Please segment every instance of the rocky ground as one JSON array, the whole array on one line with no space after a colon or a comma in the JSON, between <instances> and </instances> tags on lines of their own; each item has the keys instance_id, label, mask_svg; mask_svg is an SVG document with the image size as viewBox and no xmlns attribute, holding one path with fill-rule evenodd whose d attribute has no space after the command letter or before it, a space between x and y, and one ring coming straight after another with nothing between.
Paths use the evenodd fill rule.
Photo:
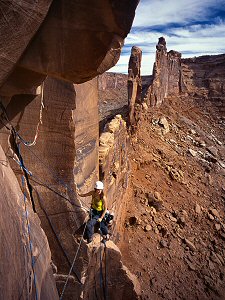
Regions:
<instances>
[{"instance_id":1,"label":"rocky ground","mask_svg":"<svg viewBox=\"0 0 225 300\"><path fill-rule=\"evenodd\" d=\"M214 114L213 109L206 110L202 105L187 97L167 99L160 109L155 109L150 112L142 108L141 116L136 134L131 138L132 151L130 156L132 163L131 188L133 192L127 212L123 240L120 244L125 265L138 277L142 288L142 299L225 299L225 215L224 211L225 201L225 140L224 131L225 119Z\"/></svg>"}]
</instances>

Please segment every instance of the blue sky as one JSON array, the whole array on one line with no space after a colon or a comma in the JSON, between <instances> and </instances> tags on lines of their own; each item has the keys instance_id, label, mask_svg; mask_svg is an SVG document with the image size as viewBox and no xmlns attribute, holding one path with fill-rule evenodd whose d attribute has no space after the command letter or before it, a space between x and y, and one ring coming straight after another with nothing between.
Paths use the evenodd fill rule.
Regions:
<instances>
[{"instance_id":1,"label":"blue sky","mask_svg":"<svg viewBox=\"0 0 225 300\"><path fill-rule=\"evenodd\" d=\"M152 74L152 69L155 58L155 48L159 37L164 36L167 42L167 49L181 52L183 58L204 55L209 55L225 53L225 0L141 0L138 6L132 29L125 42L120 59L115 67L108 71L127 73L130 50L133 45L138 46L142 49L143 53L142 62L142 75Z\"/></svg>"}]
</instances>

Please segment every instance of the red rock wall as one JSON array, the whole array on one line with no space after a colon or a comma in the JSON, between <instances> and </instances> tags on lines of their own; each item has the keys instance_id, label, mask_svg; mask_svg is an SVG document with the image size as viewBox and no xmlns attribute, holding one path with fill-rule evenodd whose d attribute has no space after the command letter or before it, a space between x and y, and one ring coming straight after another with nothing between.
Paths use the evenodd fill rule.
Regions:
<instances>
[{"instance_id":1,"label":"red rock wall","mask_svg":"<svg viewBox=\"0 0 225 300\"><path fill-rule=\"evenodd\" d=\"M36 145L28 148L21 143L21 152L26 166L33 175L30 180L33 187L33 195L38 214L41 220L42 227L47 235L51 250L54 263L58 269L56 279L61 274L67 274L71 265L77 244L73 234L83 223L86 215L79 205L89 207L89 199L83 199L82 204L77 198L75 192L74 179L83 191L92 189L95 181L98 176L98 104L97 79L92 80L81 85L74 85L64 81L46 78L39 95L20 112L25 97L20 96L21 107L14 108L13 102L8 103L7 112L11 122L26 141L33 141L36 133L38 123L41 119ZM8 143L8 130L2 127L0 135L1 142L6 153L12 156ZM81 284L75 283L67 290L74 295L79 295L81 291ZM83 266L82 259L75 271L80 279ZM16 174L18 173L19 167L11 158L10 162ZM59 280L59 286L61 289L64 278ZM72 273L74 277L77 283L76 273ZM46 183L50 188L45 188Z\"/></svg>"},{"instance_id":2,"label":"red rock wall","mask_svg":"<svg viewBox=\"0 0 225 300\"><path fill-rule=\"evenodd\" d=\"M2 52L0 63L1 67L0 76L0 95L6 95L10 96L21 93L21 89L29 90L34 86L38 86L46 75L56 78L64 79L78 83L85 82L104 72L116 64L119 58L124 39L130 30L133 20L138 0L113 1L107 0L83 0L82 2L70 0L38 1L23 1L17 2L10 0L6 2L1 0L0 7L2 14L0 31L1 35L0 46Z\"/></svg>"},{"instance_id":3,"label":"red rock wall","mask_svg":"<svg viewBox=\"0 0 225 300\"><path fill-rule=\"evenodd\" d=\"M58 299L58 295L52 270L50 265L51 259L51 254L46 236L40 225L40 220L36 214L34 214L29 203L27 207L28 214L26 219L26 211L24 201L24 196L16 177L10 166L9 162L0 146L0 186L1 190L0 203L1 218L0 219L0 259L1 263L0 274L0 299L26 299L31 300L35 299L36 292L38 299L46 300L53 299ZM34 263L34 268L36 284L36 289L35 291L34 276L32 271L31 262L30 242L32 242L32 248ZM30 234L28 234L27 218L29 221ZM21 182L21 176L18 176L20 180Z\"/></svg>"},{"instance_id":4,"label":"red rock wall","mask_svg":"<svg viewBox=\"0 0 225 300\"><path fill-rule=\"evenodd\" d=\"M122 74L109 72L102 73L104 74L98 76L98 87L99 91L104 91L108 89L112 89L116 90L119 89L119 90L125 86L127 82L127 76L126 74Z\"/></svg>"}]
</instances>

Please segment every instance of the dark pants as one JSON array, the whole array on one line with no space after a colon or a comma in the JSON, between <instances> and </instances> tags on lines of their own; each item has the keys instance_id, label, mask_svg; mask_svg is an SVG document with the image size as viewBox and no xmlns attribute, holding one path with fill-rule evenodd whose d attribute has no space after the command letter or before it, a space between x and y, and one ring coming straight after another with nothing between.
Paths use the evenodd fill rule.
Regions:
<instances>
[{"instance_id":1,"label":"dark pants","mask_svg":"<svg viewBox=\"0 0 225 300\"><path fill-rule=\"evenodd\" d=\"M100 222L100 224L97 220L101 217L102 212L97 212L99 211L92 210L92 215L90 219L88 220L86 228L86 232L87 240L91 240L94 233L94 228L97 223L99 224L101 232L103 235L107 235L108 234L108 230L107 226L104 221Z\"/></svg>"}]
</instances>

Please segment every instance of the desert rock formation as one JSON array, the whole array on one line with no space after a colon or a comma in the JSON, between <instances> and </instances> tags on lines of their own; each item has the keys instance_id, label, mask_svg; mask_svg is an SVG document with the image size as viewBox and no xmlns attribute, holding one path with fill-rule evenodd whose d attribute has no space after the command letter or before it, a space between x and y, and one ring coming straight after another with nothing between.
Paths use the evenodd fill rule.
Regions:
<instances>
[{"instance_id":1,"label":"desert rock formation","mask_svg":"<svg viewBox=\"0 0 225 300\"><path fill-rule=\"evenodd\" d=\"M141 74L140 76L141 66L142 52L140 48L133 46L131 50L131 53L129 61L128 70L128 105L129 109L128 122L129 126L131 126L135 125L135 105L141 103L142 85Z\"/></svg>"},{"instance_id":2,"label":"desert rock formation","mask_svg":"<svg viewBox=\"0 0 225 300\"><path fill-rule=\"evenodd\" d=\"M135 12L138 0L119 2L121 1L82 1L82 3L70 0L62 0L58 1L39 1L33 3L22 1L15 5L14 1L2 2L0 5L3 16L1 30L2 35L0 48L2 49L2 54L0 64L2 67L0 77L0 95L10 96L14 94L19 93L23 90L27 91L40 84L46 75L54 77L68 80L75 83L85 82L102 73L114 65L119 58L124 39L127 35L131 27Z\"/></svg>"},{"instance_id":3,"label":"desert rock formation","mask_svg":"<svg viewBox=\"0 0 225 300\"><path fill-rule=\"evenodd\" d=\"M165 41L161 40L162 46L158 45L154 75L144 78L144 92L142 96L142 104L137 107L134 114L138 114L136 130L130 138L131 146L129 152L131 167L131 183L128 187L129 203L126 207L126 220L122 237L119 241L119 246L125 263L138 278L141 285L141 299L224 299L224 277L225 251L224 247L225 231L225 224L224 205L225 193L224 178L225 174L224 91L224 55L206 56L187 59L181 59L181 55L173 50L167 53ZM145 94L146 89L150 92Z\"/></svg>"},{"instance_id":4,"label":"desert rock formation","mask_svg":"<svg viewBox=\"0 0 225 300\"><path fill-rule=\"evenodd\" d=\"M1 147L0 150L1 163L0 167L1 181L0 179L1 191L0 205L1 213L0 223L1 233L1 243L0 247L1 263L0 273L1 279L0 287L1 293L1 299L58 299L58 294L56 288L52 270L50 265L51 261L51 254L47 238L40 225L40 221L37 215L33 212L24 188L22 191L14 173L11 168L9 162ZM32 264L36 272L32 271Z\"/></svg>"},{"instance_id":5,"label":"desert rock formation","mask_svg":"<svg viewBox=\"0 0 225 300\"><path fill-rule=\"evenodd\" d=\"M193 95L196 101L203 103L208 106L212 106L215 110L215 112L224 115L225 113L225 95L224 97L225 89L225 54L220 55L212 56L203 56L194 58L186 59L182 59L182 70L184 82L186 88L189 94Z\"/></svg>"},{"instance_id":6,"label":"desert rock formation","mask_svg":"<svg viewBox=\"0 0 225 300\"><path fill-rule=\"evenodd\" d=\"M25 191L27 195L34 251L34 256L41 255L34 268L37 268L35 280L30 268L29 252L22 262L18 257L24 258L21 250L16 260L14 250L10 252L10 248L28 247L25 242L18 244L6 238L1 245L1 260L11 260L14 269L19 271L12 275L13 280L18 281L12 294L8 294L9 281L7 275L0 285L8 290L1 289L0 297L5 299L16 298L25 281L23 299L34 299L34 281L36 280L38 292L42 299L57 299L55 280L60 293L78 247L80 236L79 230L87 215L86 211L90 204L90 199L78 199L75 190L75 181L82 192L91 189L98 175L98 99L97 80L92 78L114 65L118 60L123 42L130 29L138 1L86 1L81 2L67 1L39 1L33 3L22 1L16 4L12 1L2 2L0 6L2 14L1 39L0 46L2 51L0 62L1 130L0 134L1 144L7 157L2 159L2 163L7 164L10 174L16 174L20 184L22 173L26 176ZM79 298L84 291L81 282L88 259L87 246L82 242L80 257L72 271L65 297ZM11 238L16 241L20 240L22 235L22 209L18 209L16 200L8 197L11 181L2 187L4 219L10 220L14 216L16 229ZM19 185L14 176L12 180L13 185L20 196ZM38 215L34 214L31 209L31 201ZM1 222L1 232L5 231L5 225ZM12 211L7 209L12 201ZM22 273L28 270L28 278ZM55 281L53 279L52 270L53 268ZM86 82L80 85L74 83ZM23 166L22 172L19 164ZM21 157L18 151L20 147ZM40 243L36 242L37 237Z\"/></svg>"},{"instance_id":7,"label":"desert rock formation","mask_svg":"<svg viewBox=\"0 0 225 300\"><path fill-rule=\"evenodd\" d=\"M149 88L146 93L145 97L145 101L151 106L160 106L166 97L170 95L178 95L181 90L182 86L181 65L181 54L174 50L167 52L166 43L165 38L161 37L156 47L156 57L155 62L153 68L153 75L152 82Z\"/></svg>"},{"instance_id":8,"label":"desert rock formation","mask_svg":"<svg viewBox=\"0 0 225 300\"><path fill-rule=\"evenodd\" d=\"M124 218L124 208L127 204L127 191L130 173L130 165L128 157L129 147L129 137L127 131L126 122L122 119L121 115L118 115L106 125L104 130L100 137L99 155L100 173L100 178L104 180L107 195L108 207L110 211L115 213L115 218L114 222L113 231L111 232L113 236L113 240L118 242L120 238L121 227L123 227Z\"/></svg>"}]
</instances>

